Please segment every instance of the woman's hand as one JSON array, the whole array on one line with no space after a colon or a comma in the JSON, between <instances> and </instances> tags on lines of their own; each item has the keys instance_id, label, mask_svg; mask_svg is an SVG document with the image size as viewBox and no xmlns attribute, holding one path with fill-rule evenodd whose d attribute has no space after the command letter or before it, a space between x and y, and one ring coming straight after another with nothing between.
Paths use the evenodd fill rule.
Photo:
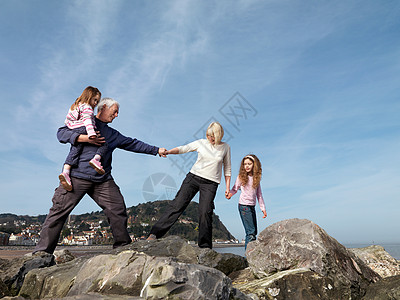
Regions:
<instances>
[{"instance_id":1,"label":"woman's hand","mask_svg":"<svg viewBox=\"0 0 400 300\"><path fill-rule=\"evenodd\" d=\"M226 189L225 193L225 197L228 199L230 199L232 195L233 194L231 194L229 189Z\"/></svg>"},{"instance_id":2,"label":"woman's hand","mask_svg":"<svg viewBox=\"0 0 400 300\"><path fill-rule=\"evenodd\" d=\"M176 146L175 148L168 150L166 150L166 155L173 154L179 154L179 150Z\"/></svg>"}]
</instances>

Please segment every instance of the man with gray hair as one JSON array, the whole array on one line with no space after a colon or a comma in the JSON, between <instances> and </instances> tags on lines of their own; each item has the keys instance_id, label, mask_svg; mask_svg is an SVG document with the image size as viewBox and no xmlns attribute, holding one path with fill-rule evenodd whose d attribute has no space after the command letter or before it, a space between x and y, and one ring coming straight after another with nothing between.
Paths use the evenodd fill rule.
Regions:
<instances>
[{"instance_id":1,"label":"man with gray hair","mask_svg":"<svg viewBox=\"0 0 400 300\"><path fill-rule=\"evenodd\" d=\"M61 143L69 143L74 146L77 143L83 143L83 148L76 167L71 169L70 176L72 182L73 190L69 191L65 190L61 185L56 189L52 200L53 204L42 227L39 241L33 252L43 251L52 254L56 248L59 237L64 224L71 212L87 193L103 210L111 227L114 240L113 248L126 245L132 242L127 230L127 214L124 199L119 188L114 181L111 172L112 153L117 148L123 149L128 151L155 155L166 156L166 149L152 146L134 138L126 137L116 130L108 126L118 115L119 109L119 103L111 98L103 98L98 105L98 112L95 119L97 129L100 133L96 139L89 139L87 135L82 135L73 131L65 126L58 129L57 136ZM101 174L97 173L89 164L90 159L93 157L97 150L98 146L102 145L107 140L108 149L102 160L105 173Z\"/></svg>"}]
</instances>

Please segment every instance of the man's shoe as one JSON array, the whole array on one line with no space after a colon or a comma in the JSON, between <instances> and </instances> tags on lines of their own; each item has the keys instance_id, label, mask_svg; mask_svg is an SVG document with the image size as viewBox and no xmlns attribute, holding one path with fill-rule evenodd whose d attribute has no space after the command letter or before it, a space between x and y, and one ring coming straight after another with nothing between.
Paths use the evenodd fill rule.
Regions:
<instances>
[{"instance_id":1,"label":"man's shoe","mask_svg":"<svg viewBox=\"0 0 400 300\"><path fill-rule=\"evenodd\" d=\"M63 172L59 175L59 179L61 184L64 188L64 189L68 191L72 191L72 184L70 179L69 174Z\"/></svg>"},{"instance_id":2,"label":"man's shoe","mask_svg":"<svg viewBox=\"0 0 400 300\"><path fill-rule=\"evenodd\" d=\"M101 175L105 174L105 172L101 164L101 162L93 158L94 159L91 159L89 163L91 167L92 166L95 169L97 173Z\"/></svg>"},{"instance_id":3,"label":"man's shoe","mask_svg":"<svg viewBox=\"0 0 400 300\"><path fill-rule=\"evenodd\" d=\"M150 234L148 238L146 240L148 241L157 240L157 238L154 234Z\"/></svg>"}]
</instances>

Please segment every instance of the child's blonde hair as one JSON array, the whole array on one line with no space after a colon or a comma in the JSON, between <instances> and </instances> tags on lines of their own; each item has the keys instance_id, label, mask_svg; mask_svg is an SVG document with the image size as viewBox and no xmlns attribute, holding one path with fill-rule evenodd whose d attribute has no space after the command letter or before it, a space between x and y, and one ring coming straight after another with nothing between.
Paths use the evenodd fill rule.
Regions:
<instances>
[{"instance_id":1,"label":"child's blonde hair","mask_svg":"<svg viewBox=\"0 0 400 300\"><path fill-rule=\"evenodd\" d=\"M212 122L208 127L206 133L207 136L211 136L214 137L215 143L216 144L220 144L222 139L224 135L224 131L222 126L220 123L216 122Z\"/></svg>"},{"instance_id":2,"label":"child's blonde hair","mask_svg":"<svg viewBox=\"0 0 400 300\"><path fill-rule=\"evenodd\" d=\"M73 104L72 104L70 109L73 110L80 104L85 103L89 103L90 100L98 94L101 98L101 93L97 88L90 86L89 86L85 88L81 95L77 98Z\"/></svg>"},{"instance_id":3,"label":"child's blonde hair","mask_svg":"<svg viewBox=\"0 0 400 300\"><path fill-rule=\"evenodd\" d=\"M253 188L256 189L259 185L261 181L262 174L262 170L261 163L257 156L253 154L249 154L244 157L241 162L239 173L239 177L241 184L241 185L245 186L247 184L248 180L248 176L246 171L244 167L244 163L245 159L250 159L253 163Z\"/></svg>"}]
</instances>

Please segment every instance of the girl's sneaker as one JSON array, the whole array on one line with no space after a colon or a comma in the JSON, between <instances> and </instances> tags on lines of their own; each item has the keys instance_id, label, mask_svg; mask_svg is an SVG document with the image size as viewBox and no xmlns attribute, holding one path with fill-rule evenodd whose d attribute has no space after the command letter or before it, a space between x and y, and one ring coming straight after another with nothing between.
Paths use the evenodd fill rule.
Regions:
<instances>
[{"instance_id":1,"label":"girl's sneaker","mask_svg":"<svg viewBox=\"0 0 400 300\"><path fill-rule=\"evenodd\" d=\"M102 175L106 173L105 172L101 164L101 162L93 158L94 159L91 159L89 163L91 167L92 166L96 171L96 172Z\"/></svg>"},{"instance_id":2,"label":"girl's sneaker","mask_svg":"<svg viewBox=\"0 0 400 300\"><path fill-rule=\"evenodd\" d=\"M64 189L68 191L72 191L72 184L70 179L69 174L63 172L59 175L59 179L61 184L64 188Z\"/></svg>"}]
</instances>

